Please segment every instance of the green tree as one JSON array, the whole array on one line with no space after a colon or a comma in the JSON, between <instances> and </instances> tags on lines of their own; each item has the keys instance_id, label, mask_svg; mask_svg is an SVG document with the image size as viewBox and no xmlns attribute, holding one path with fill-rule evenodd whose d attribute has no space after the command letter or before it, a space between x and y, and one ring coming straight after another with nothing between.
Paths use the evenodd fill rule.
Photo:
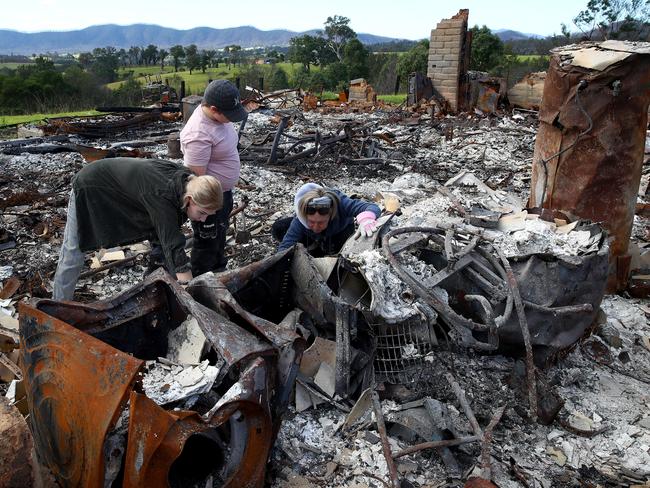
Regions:
<instances>
[{"instance_id":1,"label":"green tree","mask_svg":"<svg viewBox=\"0 0 650 488\"><path fill-rule=\"evenodd\" d=\"M396 53L378 52L380 53L371 53L368 58L369 72L369 81L377 93L382 94L392 94L395 88L397 77L397 71L398 59L404 58L404 55L400 56Z\"/></svg>"},{"instance_id":2,"label":"green tree","mask_svg":"<svg viewBox=\"0 0 650 488\"><path fill-rule=\"evenodd\" d=\"M369 68L368 64L369 50L357 39L352 39L345 45L344 52L344 64L346 65L350 79L363 78L367 78L369 74Z\"/></svg>"},{"instance_id":3,"label":"green tree","mask_svg":"<svg viewBox=\"0 0 650 488\"><path fill-rule=\"evenodd\" d=\"M168 55L169 57L169 53L168 51L164 49L160 49L159 53L159 57L161 69L162 72L164 69L164 62L167 57Z\"/></svg>"},{"instance_id":4,"label":"green tree","mask_svg":"<svg viewBox=\"0 0 650 488\"><path fill-rule=\"evenodd\" d=\"M201 59L198 50L197 46L194 44L185 47L185 63L191 75L193 70L199 68L201 64Z\"/></svg>"},{"instance_id":5,"label":"green tree","mask_svg":"<svg viewBox=\"0 0 650 488\"><path fill-rule=\"evenodd\" d=\"M408 51L404 55L400 56L397 65L397 72L403 87L407 81L410 74L416 72L426 74L427 72L429 47L429 41L425 39L420 41Z\"/></svg>"},{"instance_id":6,"label":"green tree","mask_svg":"<svg viewBox=\"0 0 650 488\"><path fill-rule=\"evenodd\" d=\"M95 48L92 53L94 58L92 65L90 66L90 70L101 83L111 83L117 79L117 70L119 66L119 58L117 54L117 50L114 47L108 46L104 48Z\"/></svg>"},{"instance_id":7,"label":"green tree","mask_svg":"<svg viewBox=\"0 0 650 488\"><path fill-rule=\"evenodd\" d=\"M274 91L288 88L289 84L287 74L285 70L277 66L272 72L270 77L269 84L269 88Z\"/></svg>"},{"instance_id":8,"label":"green tree","mask_svg":"<svg viewBox=\"0 0 650 488\"><path fill-rule=\"evenodd\" d=\"M348 67L342 62L335 62L328 65L323 71L323 73L327 81L327 88L334 90L341 90L347 88L350 80L350 76L348 71Z\"/></svg>"},{"instance_id":9,"label":"green tree","mask_svg":"<svg viewBox=\"0 0 650 488\"><path fill-rule=\"evenodd\" d=\"M611 39L622 38L630 40L643 40L647 37L650 17L650 0L589 0L585 9L578 13L573 22L586 38L590 39L596 35L601 39ZM568 28L562 24L562 31L568 34Z\"/></svg>"},{"instance_id":10,"label":"green tree","mask_svg":"<svg viewBox=\"0 0 650 488\"><path fill-rule=\"evenodd\" d=\"M181 45L175 45L170 48L170 54L172 57L174 65L174 71L177 72L180 65L180 61L185 55L185 48Z\"/></svg>"},{"instance_id":11,"label":"green tree","mask_svg":"<svg viewBox=\"0 0 650 488\"><path fill-rule=\"evenodd\" d=\"M472 40L470 60L470 69L479 71L490 72L495 70L503 62L504 48L503 43L498 36L492 33L490 29L486 26L481 27L475 26L471 29L472 36Z\"/></svg>"},{"instance_id":12,"label":"green tree","mask_svg":"<svg viewBox=\"0 0 650 488\"><path fill-rule=\"evenodd\" d=\"M128 51L129 61L130 65L136 65L140 64L141 58L140 59L141 53L141 48L137 46L131 46Z\"/></svg>"},{"instance_id":13,"label":"green tree","mask_svg":"<svg viewBox=\"0 0 650 488\"><path fill-rule=\"evenodd\" d=\"M92 63L94 59L93 55L89 52L81 52L78 57L78 61L82 68L87 69L89 68Z\"/></svg>"},{"instance_id":14,"label":"green tree","mask_svg":"<svg viewBox=\"0 0 650 488\"><path fill-rule=\"evenodd\" d=\"M157 63L159 55L157 46L153 45L154 44L149 44L142 52L142 57L145 65L153 65Z\"/></svg>"},{"instance_id":15,"label":"green tree","mask_svg":"<svg viewBox=\"0 0 650 488\"><path fill-rule=\"evenodd\" d=\"M325 35L329 46L336 56L339 61L343 61L344 48L347 42L357 37L357 33L349 27L350 19L343 16L335 15L332 17L328 17L325 23Z\"/></svg>"},{"instance_id":16,"label":"green tree","mask_svg":"<svg viewBox=\"0 0 650 488\"><path fill-rule=\"evenodd\" d=\"M224 50L228 55L228 66L230 70L230 65L236 66L237 64L241 65L242 49L240 45L229 45L224 48Z\"/></svg>"},{"instance_id":17,"label":"green tree","mask_svg":"<svg viewBox=\"0 0 650 488\"><path fill-rule=\"evenodd\" d=\"M117 54L119 59L119 63L121 67L126 67L128 63L129 59L129 58L128 54L124 48L121 48L118 52Z\"/></svg>"},{"instance_id":18,"label":"green tree","mask_svg":"<svg viewBox=\"0 0 650 488\"><path fill-rule=\"evenodd\" d=\"M317 43L316 36L306 35L291 37L288 54L288 58L291 63L300 63L308 73L309 73L311 64L316 64L316 56L317 52L316 47Z\"/></svg>"},{"instance_id":19,"label":"green tree","mask_svg":"<svg viewBox=\"0 0 650 488\"><path fill-rule=\"evenodd\" d=\"M330 88L330 82L322 71L314 71L310 76L308 82L308 90L314 92L319 92L325 89Z\"/></svg>"},{"instance_id":20,"label":"green tree","mask_svg":"<svg viewBox=\"0 0 650 488\"><path fill-rule=\"evenodd\" d=\"M308 83L310 76L310 72L306 70L305 66L300 66L298 69L294 70L293 74L290 80L290 86L297 88L304 88Z\"/></svg>"},{"instance_id":21,"label":"green tree","mask_svg":"<svg viewBox=\"0 0 650 488\"><path fill-rule=\"evenodd\" d=\"M206 57L208 62L208 66L213 67L215 67L214 65L217 61L217 51L215 50L206 50L202 52L204 53ZM218 68L218 63L217 66Z\"/></svg>"}]
</instances>

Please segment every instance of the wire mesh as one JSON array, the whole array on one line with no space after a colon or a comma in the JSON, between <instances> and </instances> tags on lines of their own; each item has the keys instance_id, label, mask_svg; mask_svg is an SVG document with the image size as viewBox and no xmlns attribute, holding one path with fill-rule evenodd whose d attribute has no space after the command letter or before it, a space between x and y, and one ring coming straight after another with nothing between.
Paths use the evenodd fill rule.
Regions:
<instances>
[{"instance_id":1,"label":"wire mesh","mask_svg":"<svg viewBox=\"0 0 650 488\"><path fill-rule=\"evenodd\" d=\"M432 368L433 364L425 359L428 354L432 352L437 342L433 331L427 322L411 320L395 324L372 324L377 343L376 353L374 363L376 380L397 384L418 384L426 381L429 376L426 372Z\"/></svg>"}]
</instances>

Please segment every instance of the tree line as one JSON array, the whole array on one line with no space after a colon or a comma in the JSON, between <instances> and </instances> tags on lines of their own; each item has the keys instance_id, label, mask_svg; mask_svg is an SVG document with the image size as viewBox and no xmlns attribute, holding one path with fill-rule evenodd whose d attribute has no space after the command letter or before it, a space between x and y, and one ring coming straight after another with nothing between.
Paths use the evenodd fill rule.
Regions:
<instances>
[{"instance_id":1,"label":"tree line","mask_svg":"<svg viewBox=\"0 0 650 488\"><path fill-rule=\"evenodd\" d=\"M145 47L132 46L128 49L118 49L109 46L58 59L56 64L45 56L37 57L34 63L21 66L17 70L0 69L0 113L9 114L79 110L98 105L137 105L142 86L128 72L128 66L172 66L174 70L203 71L223 65L229 68L236 66L243 86L249 85L268 90L297 87L313 91L326 90L339 91L345 89L353 78L366 78L378 93L391 93L399 88L404 92L409 74L413 72L427 73L428 41L396 41L375 46L367 46L360 42L347 17L335 15L327 18L323 30L313 35L303 35L292 38L288 47L274 47L250 50L234 44L221 49L199 49L196 44L172 46L165 50L152 44ZM511 85L528 72L546 70L548 63L547 56L551 48L585 39L645 39L648 35L648 8L650 0L588 0L587 6L573 20L579 32L571 34L566 26L562 26L563 34L540 39L531 39L503 42L485 26L471 27L472 39L470 69L505 77ZM126 81L119 90L107 90L104 85L118 80L118 68L126 68ZM287 61L301 66L290 75L276 63ZM543 56L524 58L521 54L538 54ZM266 79L264 88L258 84L261 78ZM264 66L255 63L261 59Z\"/></svg>"}]
</instances>

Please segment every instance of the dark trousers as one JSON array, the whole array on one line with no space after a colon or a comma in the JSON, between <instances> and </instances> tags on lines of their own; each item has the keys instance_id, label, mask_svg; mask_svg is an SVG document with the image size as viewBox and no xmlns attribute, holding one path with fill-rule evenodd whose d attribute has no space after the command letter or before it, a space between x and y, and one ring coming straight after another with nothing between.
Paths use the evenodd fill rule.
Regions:
<instances>
[{"instance_id":1,"label":"dark trousers","mask_svg":"<svg viewBox=\"0 0 650 488\"><path fill-rule=\"evenodd\" d=\"M316 239L313 239L306 235L299 242L303 244L311 255L315 257L321 257L338 253L341 249L349 237L353 235L356 229L353 222L338 233L331 236L323 235ZM271 233L274 239L281 243L290 226L294 217L279 218L272 226Z\"/></svg>"},{"instance_id":2,"label":"dark trousers","mask_svg":"<svg viewBox=\"0 0 650 488\"><path fill-rule=\"evenodd\" d=\"M232 191L225 191L223 194L223 207L215 214L210 216L203 222L192 222L193 234L193 245L191 255L191 264L193 277L209 271L221 271L225 269L227 264L227 259L224 255L226 236L229 224L229 216L233 207L233 198Z\"/></svg>"}]
</instances>

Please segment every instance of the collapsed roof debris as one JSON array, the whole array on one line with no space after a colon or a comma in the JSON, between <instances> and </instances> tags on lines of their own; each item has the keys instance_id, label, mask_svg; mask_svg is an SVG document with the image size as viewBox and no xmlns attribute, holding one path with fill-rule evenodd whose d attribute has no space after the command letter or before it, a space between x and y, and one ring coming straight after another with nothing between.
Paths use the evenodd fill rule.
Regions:
<instances>
[{"instance_id":1,"label":"collapsed roof debris","mask_svg":"<svg viewBox=\"0 0 650 488\"><path fill-rule=\"evenodd\" d=\"M167 136L179 130L181 123L156 121L124 131L76 133L0 143L2 233L0 237L0 374L13 404L27 414L38 459L63 486L263 486L264 482L278 488L301 486L519 486L642 486L650 480L650 423L647 388L650 378L649 299L604 295L610 247L605 221L561 208L527 207L538 119L531 112L502 112L499 104L451 117L433 92L432 99L404 108L354 106L343 103L303 111L300 92L254 93L259 108L250 114L241 134L242 173L228 241L229 271L196 277L185 290L161 271L146 275L147 243L97 252L76 293L77 303L47 300L64 226L66 202L72 175L91 159L82 151L29 153L34 143L115 150L138 150L156 157L168 157ZM295 190L310 179L379 203L387 212L374 239L350 240L336 257L312 258L299 246L276 255L269 227L280 216L291 215ZM630 264L640 297L650 264L647 206L648 148L641 169L640 207L631 224ZM462 36L445 23L445 35ZM646 124L634 129L646 135Z\"/></svg>"}]
</instances>

